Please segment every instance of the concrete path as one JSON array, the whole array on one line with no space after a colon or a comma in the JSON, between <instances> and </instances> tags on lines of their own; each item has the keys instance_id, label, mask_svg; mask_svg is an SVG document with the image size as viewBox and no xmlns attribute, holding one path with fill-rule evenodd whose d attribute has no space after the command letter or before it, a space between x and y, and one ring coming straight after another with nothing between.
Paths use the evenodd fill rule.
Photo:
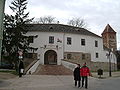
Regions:
<instances>
[{"instance_id":1,"label":"concrete path","mask_svg":"<svg viewBox=\"0 0 120 90\"><path fill-rule=\"evenodd\" d=\"M80 88L74 87L74 83L73 76L71 75L63 75L59 76L55 75L26 75L21 78L17 77L12 79L4 80L0 80L0 90L85 90L85 88ZM102 79L99 79L91 77L89 77L89 85L88 90L120 90L119 88L120 84L119 86L120 81L120 77L115 78L111 77L113 78Z\"/></svg>"}]
</instances>

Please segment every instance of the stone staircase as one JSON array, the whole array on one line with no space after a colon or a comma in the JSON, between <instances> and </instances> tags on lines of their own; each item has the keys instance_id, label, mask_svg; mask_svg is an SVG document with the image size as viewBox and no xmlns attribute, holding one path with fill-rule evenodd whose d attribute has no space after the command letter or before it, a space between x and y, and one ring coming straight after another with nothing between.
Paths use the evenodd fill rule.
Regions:
<instances>
[{"instance_id":1,"label":"stone staircase","mask_svg":"<svg viewBox=\"0 0 120 90\"><path fill-rule=\"evenodd\" d=\"M65 67L61 65L39 65L39 66L36 71L36 72L32 74L34 75L72 75L73 74L73 70L72 72L70 69L68 69Z\"/></svg>"}]
</instances>

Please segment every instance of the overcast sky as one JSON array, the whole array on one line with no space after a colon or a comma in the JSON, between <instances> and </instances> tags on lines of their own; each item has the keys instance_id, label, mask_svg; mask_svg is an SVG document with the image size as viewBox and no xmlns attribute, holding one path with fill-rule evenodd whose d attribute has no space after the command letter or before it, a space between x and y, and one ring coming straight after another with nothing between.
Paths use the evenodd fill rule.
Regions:
<instances>
[{"instance_id":1,"label":"overcast sky","mask_svg":"<svg viewBox=\"0 0 120 90\"><path fill-rule=\"evenodd\" d=\"M32 17L38 18L42 16L51 16L56 17L56 21L57 19L60 23L61 24L67 24L67 21L75 17L79 17L83 18L88 25L87 27L88 27L90 31L101 36L101 32L102 33L104 29L107 24L110 24L113 29L117 32L117 35L118 49L120 49L120 9L120 0L28 0L28 2L27 11L30 12L29 16ZM6 13L12 14L11 13L13 12L9 9L9 5L11 5L11 1L14 1L12 0L6 0L5 14Z\"/></svg>"}]
</instances>

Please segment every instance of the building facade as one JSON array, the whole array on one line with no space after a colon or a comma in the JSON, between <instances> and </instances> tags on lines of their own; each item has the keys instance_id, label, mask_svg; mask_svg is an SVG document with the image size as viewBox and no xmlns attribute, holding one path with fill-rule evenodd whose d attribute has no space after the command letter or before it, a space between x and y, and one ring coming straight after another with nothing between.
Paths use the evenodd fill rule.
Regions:
<instances>
[{"instance_id":1,"label":"building facade","mask_svg":"<svg viewBox=\"0 0 120 90\"><path fill-rule=\"evenodd\" d=\"M25 28L29 30L30 31L26 34L34 36L37 35L39 36L32 41L34 42L30 44L32 45L30 46L38 48L37 52L36 50L38 60L40 60L40 64L52 64L61 65L63 60L74 63L81 63L85 62L89 63L90 67L94 69L95 68L93 67L102 68L102 64L104 63L108 63L109 61L107 55L109 52L103 48L103 41L102 37L99 36L85 29L71 26L59 24L30 24ZM116 64L116 58L113 53L110 54L112 55L111 62L114 64ZM94 67L93 66L94 63Z\"/></svg>"},{"instance_id":2,"label":"building facade","mask_svg":"<svg viewBox=\"0 0 120 90\"><path fill-rule=\"evenodd\" d=\"M1 60L1 50L2 46L3 34L3 23L4 11L5 4L5 0L0 0L0 62Z\"/></svg>"}]
</instances>

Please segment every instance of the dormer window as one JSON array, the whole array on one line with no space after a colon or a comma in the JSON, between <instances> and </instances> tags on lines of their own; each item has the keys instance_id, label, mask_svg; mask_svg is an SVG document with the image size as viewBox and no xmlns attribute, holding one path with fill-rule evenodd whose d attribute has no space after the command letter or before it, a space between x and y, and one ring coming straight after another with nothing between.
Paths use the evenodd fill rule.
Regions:
<instances>
[{"instance_id":1,"label":"dormer window","mask_svg":"<svg viewBox=\"0 0 120 90\"><path fill-rule=\"evenodd\" d=\"M51 27L50 25L49 29L53 29L52 25Z\"/></svg>"}]
</instances>

